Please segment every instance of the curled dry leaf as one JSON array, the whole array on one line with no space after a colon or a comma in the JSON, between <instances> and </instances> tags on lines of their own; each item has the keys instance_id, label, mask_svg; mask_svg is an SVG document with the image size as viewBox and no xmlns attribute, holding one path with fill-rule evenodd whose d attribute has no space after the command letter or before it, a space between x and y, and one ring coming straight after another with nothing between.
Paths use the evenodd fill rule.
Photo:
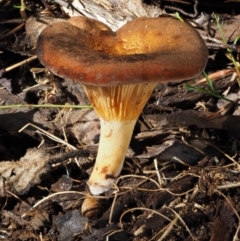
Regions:
<instances>
[{"instance_id":1,"label":"curled dry leaf","mask_svg":"<svg viewBox=\"0 0 240 241\"><path fill-rule=\"evenodd\" d=\"M25 193L33 186L39 183L42 175L46 173L49 169L49 165L47 165L47 160L48 162L49 157L44 151L40 149L35 148L27 151L26 155L17 162L13 162L9 161L0 162L0 197L6 195L5 192L10 191L16 194L20 195Z\"/></svg>"}]
</instances>

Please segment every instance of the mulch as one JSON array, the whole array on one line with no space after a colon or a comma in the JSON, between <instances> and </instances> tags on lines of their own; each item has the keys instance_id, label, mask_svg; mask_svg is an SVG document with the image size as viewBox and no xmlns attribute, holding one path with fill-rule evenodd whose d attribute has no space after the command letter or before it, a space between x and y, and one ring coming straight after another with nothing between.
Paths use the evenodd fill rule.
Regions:
<instances>
[{"instance_id":1,"label":"mulch","mask_svg":"<svg viewBox=\"0 0 240 241\"><path fill-rule=\"evenodd\" d=\"M25 28L26 20L22 19L18 8L19 2L2 0L0 6L0 106L19 105L15 108L0 108L0 240L27 241L34 240L57 240L61 241L76 240L90 241L95 240L119 240L148 241L152 240L185 241L197 240L202 241L239 241L240 215L240 144L239 74L229 57L231 52L239 66L240 44L234 40L240 35L240 3L236 1L199 1L198 10L208 16L204 24L196 17L185 16L187 20L197 23L198 30L205 40L209 49L209 60L205 71L213 82L207 81L203 75L184 83L160 85L156 88L137 123L122 172L116 183L116 189L94 198L87 192L86 183L93 166L97 151L100 126L98 118L90 106L81 86L77 84L70 84L45 70L36 57L32 61L20 63L35 55L32 36L39 26L38 18L44 10L50 7L56 18L66 18L59 5L51 1L25 1L26 6L32 11L26 10L28 20L32 17L31 30ZM161 2L161 7L171 12L168 6L180 8L190 13L193 9L192 1L185 5L180 1L169 1ZM63 104L87 105L87 108L33 108L33 105L47 104ZM218 16L227 42L224 43L213 12ZM148 3L159 4L158 1Z\"/></svg>"}]
</instances>

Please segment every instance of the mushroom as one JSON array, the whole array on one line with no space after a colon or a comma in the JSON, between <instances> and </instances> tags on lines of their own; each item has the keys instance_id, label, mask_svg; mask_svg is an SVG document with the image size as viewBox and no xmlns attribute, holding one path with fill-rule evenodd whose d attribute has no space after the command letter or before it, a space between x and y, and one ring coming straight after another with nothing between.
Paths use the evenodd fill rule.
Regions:
<instances>
[{"instance_id":1,"label":"mushroom","mask_svg":"<svg viewBox=\"0 0 240 241\"><path fill-rule=\"evenodd\" d=\"M103 24L95 20L84 17L73 17L67 22L59 22L51 24L44 29L37 40L37 52L40 62L55 74L69 80L81 83L88 97L100 119L101 128L98 152L93 170L88 181L89 190L94 195L100 194L112 188L115 180L119 175L122 169L126 152L130 142L135 124L143 108L150 97L155 87L160 83L181 81L193 78L200 74L205 67L208 57L208 52L204 42L196 30L188 24L169 17L155 18L138 18L128 23L114 32Z\"/></svg>"}]
</instances>

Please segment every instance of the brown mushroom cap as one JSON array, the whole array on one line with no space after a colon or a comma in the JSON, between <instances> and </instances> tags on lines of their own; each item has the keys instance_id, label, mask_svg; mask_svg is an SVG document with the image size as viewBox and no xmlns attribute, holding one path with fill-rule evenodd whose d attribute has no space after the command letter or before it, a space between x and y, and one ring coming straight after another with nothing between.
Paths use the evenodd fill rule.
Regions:
<instances>
[{"instance_id":1,"label":"brown mushroom cap","mask_svg":"<svg viewBox=\"0 0 240 241\"><path fill-rule=\"evenodd\" d=\"M83 17L77 17L69 20L69 22L59 22L51 24L44 29L38 39L37 46L37 53L41 63L55 74L67 79L83 83L89 85L98 85L102 86L127 84L131 83L135 84L143 82L165 82L178 81L195 77L203 70L206 64L208 56L208 52L204 42L196 30L186 23L170 18L138 18L126 24L115 33L106 26L100 22Z\"/></svg>"}]
</instances>

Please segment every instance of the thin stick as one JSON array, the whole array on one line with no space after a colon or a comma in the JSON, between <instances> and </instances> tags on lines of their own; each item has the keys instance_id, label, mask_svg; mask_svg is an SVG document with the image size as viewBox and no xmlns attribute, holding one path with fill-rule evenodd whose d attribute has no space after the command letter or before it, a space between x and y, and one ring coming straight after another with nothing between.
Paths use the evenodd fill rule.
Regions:
<instances>
[{"instance_id":1,"label":"thin stick","mask_svg":"<svg viewBox=\"0 0 240 241\"><path fill-rule=\"evenodd\" d=\"M110 225L112 221L113 211L115 206L116 200L118 196L118 192L119 192L118 188L116 185L117 191L115 191L114 198L111 206L109 218L109 223Z\"/></svg>"},{"instance_id":2,"label":"thin stick","mask_svg":"<svg viewBox=\"0 0 240 241\"><path fill-rule=\"evenodd\" d=\"M176 216L183 224L192 238L193 240L197 240L193 235L190 230L186 224L180 216L176 211L169 207L166 206L164 207L172 211Z\"/></svg>"},{"instance_id":3,"label":"thin stick","mask_svg":"<svg viewBox=\"0 0 240 241\"><path fill-rule=\"evenodd\" d=\"M31 57L18 63L6 68L5 67L5 72L8 72L20 66L28 63L36 59L37 59L37 55L35 55Z\"/></svg>"},{"instance_id":4,"label":"thin stick","mask_svg":"<svg viewBox=\"0 0 240 241\"><path fill-rule=\"evenodd\" d=\"M13 34L19 30L23 27L24 27L25 23L25 22L21 24L16 27L8 32L4 35L0 37L0 41L1 40L5 38L8 37L8 36Z\"/></svg>"},{"instance_id":5,"label":"thin stick","mask_svg":"<svg viewBox=\"0 0 240 241\"><path fill-rule=\"evenodd\" d=\"M60 143L69 147L70 149L74 150L78 149L77 148L70 144L57 137L53 135L41 128L33 124L29 123L27 124L22 128L18 131L21 132L29 126L31 126L40 131L41 133L42 134L46 136L50 139Z\"/></svg>"},{"instance_id":6,"label":"thin stick","mask_svg":"<svg viewBox=\"0 0 240 241\"><path fill-rule=\"evenodd\" d=\"M156 172L158 179L159 185L161 186L165 183L161 176L160 172L158 168L158 165L156 157L154 160L154 164Z\"/></svg>"}]
</instances>

